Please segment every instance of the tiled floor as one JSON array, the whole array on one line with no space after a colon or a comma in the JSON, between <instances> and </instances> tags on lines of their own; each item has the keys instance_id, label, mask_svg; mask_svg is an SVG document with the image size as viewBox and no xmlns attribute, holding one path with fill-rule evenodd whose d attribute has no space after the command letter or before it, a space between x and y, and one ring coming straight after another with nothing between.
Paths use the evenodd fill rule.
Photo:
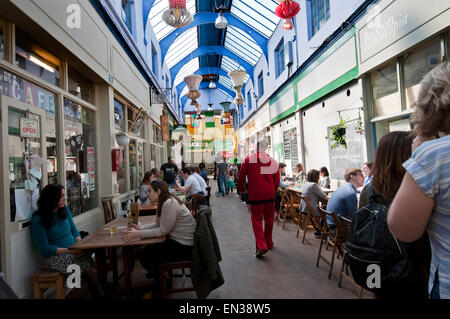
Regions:
<instances>
[{"instance_id":1,"label":"tiled floor","mask_svg":"<svg viewBox=\"0 0 450 319\"><path fill-rule=\"evenodd\" d=\"M210 184L212 188L211 205L213 212L212 219L219 242L223 260L219 263L225 280L225 284L212 292L208 298L267 299L302 299L327 298L348 299L357 298L359 290L347 281L343 281L342 288L338 288L338 279L341 262L340 258L335 264L332 277L328 279L329 266L321 261L319 267L315 267L320 240L315 238L310 230L307 234L305 244L301 244L301 239L296 238L296 225L289 223L287 229L283 230L281 226L274 225L273 235L275 248L259 259L254 257L255 246L250 217L247 207L242 204L237 194L230 194L225 198L214 195L217 186L215 181L211 179ZM133 275L133 283L145 282L145 271L138 265ZM169 295L172 299L187 298L195 298L195 293L189 292ZM80 297L81 292L84 298L89 293L80 291L75 295L71 293L71 297ZM365 291L363 298L374 298L370 292ZM331 257L331 249L326 253Z\"/></svg>"}]
</instances>

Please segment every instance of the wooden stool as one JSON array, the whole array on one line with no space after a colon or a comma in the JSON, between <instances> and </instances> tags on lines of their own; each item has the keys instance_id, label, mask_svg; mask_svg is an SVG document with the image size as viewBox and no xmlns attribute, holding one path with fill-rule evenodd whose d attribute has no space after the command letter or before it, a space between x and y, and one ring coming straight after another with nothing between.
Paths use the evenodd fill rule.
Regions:
<instances>
[{"instance_id":1,"label":"wooden stool","mask_svg":"<svg viewBox=\"0 0 450 319\"><path fill-rule=\"evenodd\" d=\"M56 299L65 299L65 291L63 283L63 275L58 272L54 272L41 271L29 277L34 284L34 299L43 299L43 293L42 289L56 288Z\"/></svg>"}]
</instances>

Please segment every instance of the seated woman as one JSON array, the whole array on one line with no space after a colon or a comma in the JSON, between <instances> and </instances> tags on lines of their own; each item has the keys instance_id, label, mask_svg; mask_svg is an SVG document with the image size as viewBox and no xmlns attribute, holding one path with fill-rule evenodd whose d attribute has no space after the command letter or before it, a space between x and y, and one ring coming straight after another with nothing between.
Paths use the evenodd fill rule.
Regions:
<instances>
[{"instance_id":1,"label":"seated woman","mask_svg":"<svg viewBox=\"0 0 450 319\"><path fill-rule=\"evenodd\" d=\"M196 223L193 217L185 205L175 196L169 193L168 186L164 181L156 180L151 183L148 197L151 202L157 202L158 204L155 224L145 225L132 225L133 228L125 230L123 240L128 241L164 236L168 236L164 243L148 245L142 250L137 255L142 265L148 272L147 277L154 279L156 284L154 288L158 292L159 278L159 265L163 263L190 260L192 259L192 252Z\"/></svg>"},{"instance_id":2,"label":"seated woman","mask_svg":"<svg viewBox=\"0 0 450 319\"><path fill-rule=\"evenodd\" d=\"M80 235L73 221L71 213L66 204L65 190L62 185L56 184L48 184L42 191L37 202L38 210L32 215L32 223L31 234L34 245L40 255L43 256L43 269L49 271L60 272L65 276L64 284L71 273L67 273L67 266L75 264L80 267L83 278L87 280L89 287L95 298L105 298L104 292L97 280L96 270L93 267L93 262L90 256L86 255L84 251L70 250L68 248L81 239Z\"/></svg>"},{"instance_id":3,"label":"seated woman","mask_svg":"<svg viewBox=\"0 0 450 319\"><path fill-rule=\"evenodd\" d=\"M319 186L323 188L330 188L330 179L328 169L325 167L321 167L320 170L320 176L322 177L320 180Z\"/></svg>"},{"instance_id":4,"label":"seated woman","mask_svg":"<svg viewBox=\"0 0 450 319\"><path fill-rule=\"evenodd\" d=\"M302 164L301 163L297 163L295 169L294 178L295 182L303 185L305 183L306 179L306 172Z\"/></svg>"},{"instance_id":5,"label":"seated woman","mask_svg":"<svg viewBox=\"0 0 450 319\"><path fill-rule=\"evenodd\" d=\"M327 203L327 195L321 190L319 185L318 185L320 173L318 170L313 169L308 172L307 178L307 182L302 188L302 195L306 197L308 201L316 216L320 216L319 210L318 212L317 208L318 202ZM308 209L307 203L303 199L301 202L300 211L303 213L307 213ZM319 231L317 228L313 235L316 237L320 237L321 235L320 229Z\"/></svg>"}]
</instances>

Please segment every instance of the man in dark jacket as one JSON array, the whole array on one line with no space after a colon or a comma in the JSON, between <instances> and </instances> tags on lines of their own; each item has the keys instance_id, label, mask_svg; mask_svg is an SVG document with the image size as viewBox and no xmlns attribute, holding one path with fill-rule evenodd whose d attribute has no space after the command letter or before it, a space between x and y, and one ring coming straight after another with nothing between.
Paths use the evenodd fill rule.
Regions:
<instances>
[{"instance_id":1,"label":"man in dark jacket","mask_svg":"<svg viewBox=\"0 0 450 319\"><path fill-rule=\"evenodd\" d=\"M247 176L248 181L248 204L250 204L252 225L256 242L256 250L255 257L262 257L269 249L273 248L272 234L274 214L274 207L275 193L279 185L280 180L280 176L278 163L265 152L267 148L267 141L263 139L257 142L257 152L246 158L241 167L238 180L240 194L246 194L245 181ZM261 225L264 218L264 231Z\"/></svg>"}]
</instances>

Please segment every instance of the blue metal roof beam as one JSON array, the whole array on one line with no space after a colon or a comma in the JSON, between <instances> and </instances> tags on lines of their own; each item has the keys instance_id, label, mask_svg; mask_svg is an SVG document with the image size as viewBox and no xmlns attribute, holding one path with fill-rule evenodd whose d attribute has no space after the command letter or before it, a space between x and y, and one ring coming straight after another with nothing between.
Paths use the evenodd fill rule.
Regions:
<instances>
[{"instance_id":1,"label":"blue metal roof beam","mask_svg":"<svg viewBox=\"0 0 450 319\"><path fill-rule=\"evenodd\" d=\"M172 84L176 76L183 66L191 60L200 56L211 54L216 54L226 56L233 60L238 61L236 62L245 69L250 77L250 79L254 84L253 77L254 69L252 65L247 62L243 59L239 57L228 49L222 46L201 46L188 55L170 69L172 80Z\"/></svg>"},{"instance_id":2,"label":"blue metal roof beam","mask_svg":"<svg viewBox=\"0 0 450 319\"><path fill-rule=\"evenodd\" d=\"M178 28L170 33L160 41L160 43L162 58L164 64L165 57L170 47L178 37L188 30L199 25L206 24L214 24L217 17L217 13L209 12L199 12L194 15L194 21L188 25L182 28ZM261 49L267 61L268 61L268 47L267 49L268 39L264 35L255 29L251 27L237 18L231 13L225 12L224 15L227 20L229 25L233 26L247 33L251 37L252 37Z\"/></svg>"}]
</instances>

